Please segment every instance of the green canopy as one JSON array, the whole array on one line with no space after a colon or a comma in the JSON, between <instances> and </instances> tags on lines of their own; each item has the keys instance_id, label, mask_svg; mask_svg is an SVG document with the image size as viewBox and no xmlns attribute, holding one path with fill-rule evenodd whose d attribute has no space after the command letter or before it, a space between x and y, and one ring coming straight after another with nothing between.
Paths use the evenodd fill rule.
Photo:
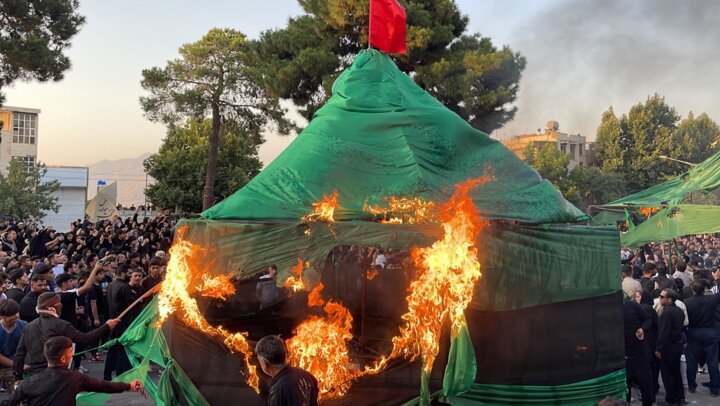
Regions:
<instances>
[{"instance_id":1,"label":"green canopy","mask_svg":"<svg viewBox=\"0 0 720 406\"><path fill-rule=\"evenodd\" d=\"M604 206L634 205L637 206L657 206L663 203L670 204L677 204L681 203L687 194L696 191L711 191L720 186L720 151L698 165L692 167L689 171L667 181L629 196L617 200L607 204Z\"/></svg>"},{"instance_id":2,"label":"green canopy","mask_svg":"<svg viewBox=\"0 0 720 406\"><path fill-rule=\"evenodd\" d=\"M370 217L363 210L364 203L379 204L385 196L419 197L434 201L446 201L453 192L453 184L489 173L498 180L478 187L473 193L475 204L484 216L493 219L510 219L530 223L573 222L587 218L582 212L564 199L552 185L500 143L474 128L423 90L409 77L398 69L388 56L376 50L366 50L359 54L352 65L335 81L332 98L316 114L305 130L265 169L242 189L203 213L206 219L297 219L313 211L312 203L337 190L339 207L334 213L337 220L356 220Z\"/></svg>"},{"instance_id":3,"label":"green canopy","mask_svg":"<svg viewBox=\"0 0 720 406\"><path fill-rule=\"evenodd\" d=\"M679 236L720 232L720 206L690 205L677 205L665 208L641 224L633 230L621 236L622 243L630 247L636 247L652 242L671 240Z\"/></svg>"},{"instance_id":4,"label":"green canopy","mask_svg":"<svg viewBox=\"0 0 720 406\"><path fill-rule=\"evenodd\" d=\"M370 281L365 267L343 252L357 246L406 249L428 246L442 236L439 224L380 224L362 209L366 205L382 204L385 196L418 197L437 202L448 201L456 183L488 174L496 178L474 190L471 195L480 213L491 222L476 241L484 274L464 314L467 324L458 335L440 340L451 348L440 350L433 371L421 375L420 362L401 362L375 376L365 376L354 383L348 398L326 404L397 404L420 395L416 402L426 404L437 389L450 404L529 404L594 404L607 395L623 395L624 385L621 290L617 260L619 237L616 229L567 225L590 219L562 197L556 189L499 142L476 130L421 89L383 53L370 49L359 53L354 62L335 82L332 97L290 146L251 182L224 201L204 212L202 219L183 222L184 239L200 248L195 266L215 274L233 274L237 293L219 304L207 307L208 321L248 333L248 339L256 340L267 334L291 335L293 326L310 313L299 293L264 308L256 299L258 279L252 277L270 264L278 265L280 282L298 258L313 265L301 277L323 282L327 293L350 309L362 331L377 331L376 355L395 333L406 289L413 271L412 261L401 270L382 272ZM153 395L169 405L179 396L192 404L223 404L228 398L249 406L265 403L246 384L237 357L228 357L226 347L179 322L157 327L150 309L136 322L138 339L132 340L127 332L120 340L134 359L134 373L142 374L149 358L167 368ZM338 190L334 224L300 220L313 211L313 203Z\"/></svg>"}]
</instances>

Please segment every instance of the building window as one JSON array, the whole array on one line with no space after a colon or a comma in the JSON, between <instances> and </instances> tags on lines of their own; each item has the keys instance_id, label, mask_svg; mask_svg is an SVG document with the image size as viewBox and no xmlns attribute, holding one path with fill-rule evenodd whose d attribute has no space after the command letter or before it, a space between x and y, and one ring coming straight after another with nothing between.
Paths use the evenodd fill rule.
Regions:
<instances>
[{"instance_id":1,"label":"building window","mask_svg":"<svg viewBox=\"0 0 720 406\"><path fill-rule=\"evenodd\" d=\"M21 113L15 112L13 115L13 143L36 144L37 120L37 114L27 113Z\"/></svg>"},{"instance_id":2,"label":"building window","mask_svg":"<svg viewBox=\"0 0 720 406\"><path fill-rule=\"evenodd\" d=\"M570 144L570 158L574 160L576 155L576 149L577 145L575 144Z\"/></svg>"},{"instance_id":3,"label":"building window","mask_svg":"<svg viewBox=\"0 0 720 406\"><path fill-rule=\"evenodd\" d=\"M27 172L30 168L36 164L36 157L34 156L14 156L13 159L17 159L23 164L26 171Z\"/></svg>"},{"instance_id":4,"label":"building window","mask_svg":"<svg viewBox=\"0 0 720 406\"><path fill-rule=\"evenodd\" d=\"M567 153L567 144L565 143L561 143L560 146L560 150L563 154Z\"/></svg>"},{"instance_id":5,"label":"building window","mask_svg":"<svg viewBox=\"0 0 720 406\"><path fill-rule=\"evenodd\" d=\"M585 145L583 144L579 144L579 155L582 156L584 155L584 151Z\"/></svg>"}]
</instances>

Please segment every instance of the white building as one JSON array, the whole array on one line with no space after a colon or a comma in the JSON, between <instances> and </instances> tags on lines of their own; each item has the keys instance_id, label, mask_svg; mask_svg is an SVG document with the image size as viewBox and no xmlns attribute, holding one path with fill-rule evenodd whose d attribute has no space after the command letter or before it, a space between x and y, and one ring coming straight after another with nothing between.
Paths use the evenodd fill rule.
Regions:
<instances>
[{"instance_id":1,"label":"white building","mask_svg":"<svg viewBox=\"0 0 720 406\"><path fill-rule=\"evenodd\" d=\"M48 166L46 175L43 178L43 182L49 182L57 179L60 183L59 189L54 192L53 196L58 197L59 211L55 213L51 211L47 212L42 221L44 225L52 225L57 231L66 232L70 230L70 223L78 219L84 219L87 200L89 169L84 167Z\"/></svg>"},{"instance_id":2,"label":"white building","mask_svg":"<svg viewBox=\"0 0 720 406\"><path fill-rule=\"evenodd\" d=\"M0 171L7 174L7 169L12 158L17 157L21 158L26 164L35 164L37 160L38 130L38 118L40 110L36 109L17 107L4 106L0 108L0 122L2 122L0 129Z\"/></svg>"}]
</instances>

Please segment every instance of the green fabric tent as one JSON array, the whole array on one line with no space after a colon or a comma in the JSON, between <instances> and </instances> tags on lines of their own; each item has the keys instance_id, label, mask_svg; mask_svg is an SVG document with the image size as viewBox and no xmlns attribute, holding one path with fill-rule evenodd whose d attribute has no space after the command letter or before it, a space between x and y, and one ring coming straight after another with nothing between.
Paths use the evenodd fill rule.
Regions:
<instances>
[{"instance_id":1,"label":"green fabric tent","mask_svg":"<svg viewBox=\"0 0 720 406\"><path fill-rule=\"evenodd\" d=\"M675 205L663 209L631 231L620 236L622 243L630 247L638 247L651 242L668 241L680 236L720 232L720 206L688 205Z\"/></svg>"},{"instance_id":2,"label":"green fabric tent","mask_svg":"<svg viewBox=\"0 0 720 406\"><path fill-rule=\"evenodd\" d=\"M695 191L711 191L720 186L720 151L706 160L699 164L694 166L688 171L676 177L652 187L639 192L614 201L605 205L606 206L634 205L635 206L659 206L662 204L680 204L688 194Z\"/></svg>"},{"instance_id":3,"label":"green fabric tent","mask_svg":"<svg viewBox=\"0 0 720 406\"><path fill-rule=\"evenodd\" d=\"M203 217L216 220L233 219L275 219L296 220L314 210L311 204L338 189L340 206L335 215L337 220L367 219L369 215L362 210L364 203L377 204L389 195L421 197L433 201L446 201L452 193L454 184L481 175L486 167L501 181L488 183L477 188L473 193L475 204L485 217L496 219L508 219L531 223L575 222L586 216L567 201L556 189L499 142L474 128L419 87L386 56L375 50L360 52L352 65L338 78L333 87L333 95L299 136L265 169L244 187L220 203L204 212Z\"/></svg>"},{"instance_id":4,"label":"green fabric tent","mask_svg":"<svg viewBox=\"0 0 720 406\"><path fill-rule=\"evenodd\" d=\"M365 204L383 204L384 196L417 197L443 202L453 193L453 184L490 173L496 179L479 187L470 195L484 217L492 221L477 241L484 275L466 312L467 328L442 348L432 373L420 380L420 361L398 365L378 375L359 379L345 398L328 404L387 405L426 403L431 395L453 404L560 404L593 405L607 395L622 396L625 390L621 295L618 268L619 235L615 229L570 225L589 219L549 184L500 143L477 131L422 90L383 53L366 49L333 85L333 95L301 134L277 159L242 189L202 214L203 219L185 221L185 239L203 248L204 259L197 265L217 273L232 273L241 281L248 281L270 263L278 264L281 281L299 257L315 265L302 278L322 280L329 294L346 304L357 298L357 270L351 264L339 262L335 253L350 245L362 245L385 248L425 247L443 235L439 224L381 224L362 209ZM215 404L232 397L247 406L263 403L244 383L238 363L223 347L179 323L169 323L161 330L152 327L153 312L148 311L139 323L147 337L132 341L123 335L139 371L151 355L172 367L155 396L165 404L180 404L174 397ZM254 296L254 285L239 284L237 294L208 315L208 320L249 332L250 340L266 334L290 334L295 319L271 317L265 310L247 305ZM399 308L395 300L405 298L401 275L388 273L371 280L367 312L380 317ZM337 189L339 206L334 224L306 222L300 219L314 210L312 204ZM168 342L154 352L147 342ZM283 310L290 313L301 307L294 303Z\"/></svg>"}]
</instances>

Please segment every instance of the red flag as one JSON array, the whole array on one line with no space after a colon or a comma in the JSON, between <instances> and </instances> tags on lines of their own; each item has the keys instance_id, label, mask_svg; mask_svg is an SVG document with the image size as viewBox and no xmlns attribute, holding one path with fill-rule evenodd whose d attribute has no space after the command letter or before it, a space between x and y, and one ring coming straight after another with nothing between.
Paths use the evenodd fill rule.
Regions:
<instances>
[{"instance_id":1,"label":"red flag","mask_svg":"<svg viewBox=\"0 0 720 406\"><path fill-rule=\"evenodd\" d=\"M406 54L406 16L405 9L395 0L370 0L369 35L369 41L371 45L387 53Z\"/></svg>"}]
</instances>

